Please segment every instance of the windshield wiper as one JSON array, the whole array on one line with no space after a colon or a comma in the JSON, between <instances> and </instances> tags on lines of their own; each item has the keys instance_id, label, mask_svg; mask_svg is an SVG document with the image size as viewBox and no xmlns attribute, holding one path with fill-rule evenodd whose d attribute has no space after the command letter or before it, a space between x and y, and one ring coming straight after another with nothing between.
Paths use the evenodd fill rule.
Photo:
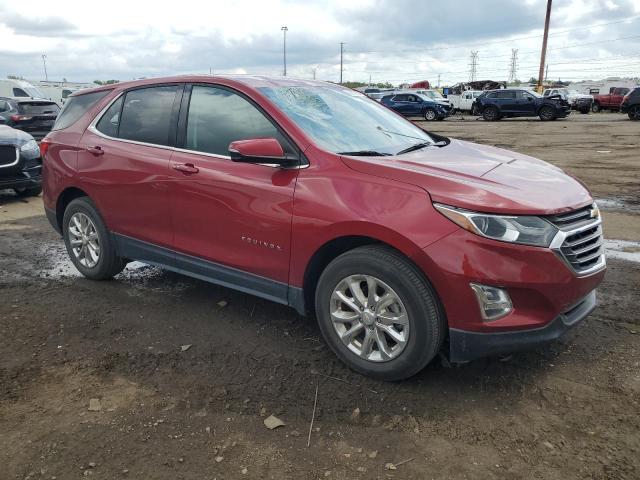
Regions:
<instances>
[{"instance_id":1,"label":"windshield wiper","mask_svg":"<svg viewBox=\"0 0 640 480\"><path fill-rule=\"evenodd\" d=\"M396 153L398 154L395 155L399 155L407 153L414 151L433 145L433 143L431 142L421 142L410 146Z\"/></svg>"},{"instance_id":2,"label":"windshield wiper","mask_svg":"<svg viewBox=\"0 0 640 480\"><path fill-rule=\"evenodd\" d=\"M338 152L339 155L358 156L389 156L392 154L388 153L381 152L370 150L359 150L361 151L343 152Z\"/></svg>"}]
</instances>

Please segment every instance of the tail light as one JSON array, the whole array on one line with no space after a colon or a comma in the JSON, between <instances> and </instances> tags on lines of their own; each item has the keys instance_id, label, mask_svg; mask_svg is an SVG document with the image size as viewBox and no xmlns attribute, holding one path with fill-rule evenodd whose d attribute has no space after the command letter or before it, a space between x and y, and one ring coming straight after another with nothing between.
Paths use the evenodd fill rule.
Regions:
<instances>
[{"instance_id":1,"label":"tail light","mask_svg":"<svg viewBox=\"0 0 640 480\"><path fill-rule=\"evenodd\" d=\"M15 122L31 120L32 118L31 116L21 115L17 114L19 115L12 115L10 116L11 120Z\"/></svg>"},{"instance_id":2,"label":"tail light","mask_svg":"<svg viewBox=\"0 0 640 480\"><path fill-rule=\"evenodd\" d=\"M42 160L44 160L46 154L49 148L50 144L50 142L45 139L43 139L40 143L39 148L40 146L40 152Z\"/></svg>"}]
</instances>

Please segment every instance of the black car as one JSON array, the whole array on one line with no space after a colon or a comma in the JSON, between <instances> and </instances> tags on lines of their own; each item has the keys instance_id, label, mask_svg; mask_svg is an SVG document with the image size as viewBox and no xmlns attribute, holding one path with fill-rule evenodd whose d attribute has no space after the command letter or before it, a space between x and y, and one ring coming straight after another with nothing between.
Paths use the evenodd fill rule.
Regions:
<instances>
[{"instance_id":1,"label":"black car","mask_svg":"<svg viewBox=\"0 0 640 480\"><path fill-rule=\"evenodd\" d=\"M521 89L501 89L488 91L479 96L474 103L472 111L478 115L482 115L485 120L492 121L512 117L532 117L539 116L541 120L547 121L567 117L571 111L571 105L559 95L545 97L535 92Z\"/></svg>"},{"instance_id":2,"label":"black car","mask_svg":"<svg viewBox=\"0 0 640 480\"><path fill-rule=\"evenodd\" d=\"M636 87L636 88L630 91L623 99L620 109L622 113L627 113L631 120L640 120L640 87Z\"/></svg>"},{"instance_id":3,"label":"black car","mask_svg":"<svg viewBox=\"0 0 640 480\"><path fill-rule=\"evenodd\" d=\"M4 125L0 125L0 189L12 189L20 196L38 196L41 192L41 174L42 164L39 146L33 137L29 134Z\"/></svg>"},{"instance_id":4,"label":"black car","mask_svg":"<svg viewBox=\"0 0 640 480\"><path fill-rule=\"evenodd\" d=\"M451 113L451 106L435 101L425 95L414 93L397 93L382 97L381 102L384 105L407 117L414 116L422 116L426 121L443 120Z\"/></svg>"},{"instance_id":5,"label":"black car","mask_svg":"<svg viewBox=\"0 0 640 480\"><path fill-rule=\"evenodd\" d=\"M51 129L60 110L59 106L54 102L49 100L41 99L10 97L0 97L0 117L4 119L4 124L29 133L38 140L43 138Z\"/></svg>"}]
</instances>

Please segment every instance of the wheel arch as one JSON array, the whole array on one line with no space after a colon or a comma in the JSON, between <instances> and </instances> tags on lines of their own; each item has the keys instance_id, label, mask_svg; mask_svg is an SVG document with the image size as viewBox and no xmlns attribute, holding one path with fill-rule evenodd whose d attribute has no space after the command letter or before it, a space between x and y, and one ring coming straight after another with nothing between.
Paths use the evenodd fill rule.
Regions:
<instances>
[{"instance_id":1,"label":"wheel arch","mask_svg":"<svg viewBox=\"0 0 640 480\"><path fill-rule=\"evenodd\" d=\"M304 305L304 312L308 314L315 311L315 292L320 276L327 266L337 257L349 251L362 246L375 245L390 248L399 254L415 267L418 272L432 285L432 281L414 260L413 258L420 250L417 246L411 245L397 244L394 242L385 241L369 235L342 235L333 238L319 246L312 255L306 265L303 277L302 293ZM437 296L437 289L434 288Z\"/></svg>"},{"instance_id":2,"label":"wheel arch","mask_svg":"<svg viewBox=\"0 0 640 480\"><path fill-rule=\"evenodd\" d=\"M62 225L64 214L66 208L70 202L77 198L84 197L90 197L86 192L79 188L74 186L72 186L64 189L58 197L56 204L56 211L55 213L57 225L60 231L62 231Z\"/></svg>"}]
</instances>

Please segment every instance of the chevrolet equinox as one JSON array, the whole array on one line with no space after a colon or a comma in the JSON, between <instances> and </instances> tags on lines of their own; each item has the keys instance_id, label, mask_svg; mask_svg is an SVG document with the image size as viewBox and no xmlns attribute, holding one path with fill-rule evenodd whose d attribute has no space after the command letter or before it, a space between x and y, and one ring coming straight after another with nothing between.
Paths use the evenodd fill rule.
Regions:
<instances>
[{"instance_id":1,"label":"chevrolet equinox","mask_svg":"<svg viewBox=\"0 0 640 480\"><path fill-rule=\"evenodd\" d=\"M585 318L596 306L595 290L605 270L600 213L589 192L579 181L541 160L501 149L450 139L425 131L384 106L353 90L329 83L282 78L201 75L142 80L85 90L72 95L42 144L44 200L48 220L63 237L71 261L87 279L109 280L134 259L290 306L301 314L314 313L326 342L343 362L361 373L385 380L404 379L421 370L442 348L453 363L538 346L556 338Z\"/></svg>"}]
</instances>

